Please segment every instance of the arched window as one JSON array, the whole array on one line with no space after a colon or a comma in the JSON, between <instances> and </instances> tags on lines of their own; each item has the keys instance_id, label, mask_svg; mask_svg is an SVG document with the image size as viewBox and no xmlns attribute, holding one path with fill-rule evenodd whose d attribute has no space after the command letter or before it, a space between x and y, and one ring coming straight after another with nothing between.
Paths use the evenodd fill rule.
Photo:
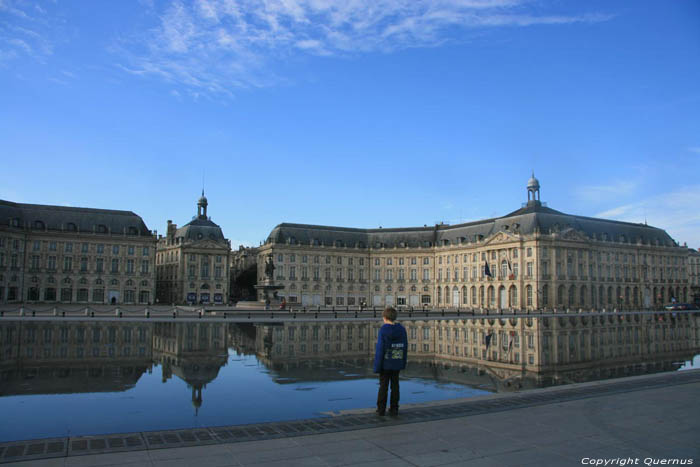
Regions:
<instances>
[{"instance_id":1,"label":"arched window","mask_svg":"<svg viewBox=\"0 0 700 467\"><path fill-rule=\"evenodd\" d=\"M66 226L66 230L73 232L78 230L76 224L72 223L68 223Z\"/></svg>"},{"instance_id":2,"label":"arched window","mask_svg":"<svg viewBox=\"0 0 700 467\"><path fill-rule=\"evenodd\" d=\"M557 294L557 305L563 305L564 303L564 293L565 289L563 285L561 285L558 287Z\"/></svg>"},{"instance_id":3,"label":"arched window","mask_svg":"<svg viewBox=\"0 0 700 467\"><path fill-rule=\"evenodd\" d=\"M569 306L573 306L575 302L575 287L576 286L572 285L569 287L568 296L568 304Z\"/></svg>"},{"instance_id":4,"label":"arched window","mask_svg":"<svg viewBox=\"0 0 700 467\"><path fill-rule=\"evenodd\" d=\"M608 305L612 305L614 304L613 297L613 290L612 286L609 286L607 292L607 303Z\"/></svg>"},{"instance_id":5,"label":"arched window","mask_svg":"<svg viewBox=\"0 0 700 467\"><path fill-rule=\"evenodd\" d=\"M40 230L44 230L45 229L45 225L42 221L38 220L34 222L34 229Z\"/></svg>"},{"instance_id":6,"label":"arched window","mask_svg":"<svg viewBox=\"0 0 700 467\"><path fill-rule=\"evenodd\" d=\"M465 286L463 286L461 291L462 297L462 304L464 305L468 305L468 300L467 287Z\"/></svg>"},{"instance_id":7,"label":"arched window","mask_svg":"<svg viewBox=\"0 0 700 467\"><path fill-rule=\"evenodd\" d=\"M440 287L438 287L437 292L437 300L438 304L442 303L442 288Z\"/></svg>"},{"instance_id":8,"label":"arched window","mask_svg":"<svg viewBox=\"0 0 700 467\"><path fill-rule=\"evenodd\" d=\"M476 306L477 304L477 293L476 288L477 287L473 286L471 288L471 304L472 306Z\"/></svg>"},{"instance_id":9,"label":"arched window","mask_svg":"<svg viewBox=\"0 0 700 467\"><path fill-rule=\"evenodd\" d=\"M97 233L107 233L107 229L106 225L102 224L98 224L100 225L97 225Z\"/></svg>"},{"instance_id":10,"label":"arched window","mask_svg":"<svg viewBox=\"0 0 700 467\"><path fill-rule=\"evenodd\" d=\"M450 299L449 288L446 286L444 289L444 294L445 304L450 304Z\"/></svg>"},{"instance_id":11,"label":"arched window","mask_svg":"<svg viewBox=\"0 0 700 467\"><path fill-rule=\"evenodd\" d=\"M532 287L531 285L527 285L526 288L526 302L528 307L532 307L533 306L532 293Z\"/></svg>"},{"instance_id":12,"label":"arched window","mask_svg":"<svg viewBox=\"0 0 700 467\"><path fill-rule=\"evenodd\" d=\"M546 306L548 305L549 297L548 286L546 283L542 288L542 306Z\"/></svg>"},{"instance_id":13,"label":"arched window","mask_svg":"<svg viewBox=\"0 0 700 467\"><path fill-rule=\"evenodd\" d=\"M621 287L618 286L616 290L616 301L618 304L622 304L623 300L622 291Z\"/></svg>"},{"instance_id":14,"label":"arched window","mask_svg":"<svg viewBox=\"0 0 700 467\"><path fill-rule=\"evenodd\" d=\"M488 304L489 308L494 308L495 306L495 290L493 286L489 286L488 291L487 289Z\"/></svg>"},{"instance_id":15,"label":"arched window","mask_svg":"<svg viewBox=\"0 0 700 467\"><path fill-rule=\"evenodd\" d=\"M580 295L579 306L585 306L586 300L586 295L587 293L586 286L582 286L580 290Z\"/></svg>"},{"instance_id":16,"label":"arched window","mask_svg":"<svg viewBox=\"0 0 700 467\"><path fill-rule=\"evenodd\" d=\"M509 292L509 306L513 308L518 308L519 306L517 294L517 287L513 285L513 286L510 287Z\"/></svg>"}]
</instances>

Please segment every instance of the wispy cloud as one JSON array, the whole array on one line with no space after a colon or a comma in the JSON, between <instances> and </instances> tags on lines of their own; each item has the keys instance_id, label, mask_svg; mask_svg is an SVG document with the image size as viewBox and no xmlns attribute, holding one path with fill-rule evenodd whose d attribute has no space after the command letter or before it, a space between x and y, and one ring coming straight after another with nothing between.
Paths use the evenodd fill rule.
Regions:
<instances>
[{"instance_id":1,"label":"wispy cloud","mask_svg":"<svg viewBox=\"0 0 700 467\"><path fill-rule=\"evenodd\" d=\"M606 21L609 17L595 14L576 16L536 14L521 0L207 0L197 0L190 3L175 1L162 8L154 6L152 11L157 15L157 26L144 36L132 37L119 46L125 57L122 69L136 74L150 75L209 93L229 93L236 88L264 86L277 82L281 78L274 75L271 63L298 53L321 56L348 56L369 52L391 52L399 49L436 46L450 40L456 28L463 30L503 27L517 27Z\"/></svg>"},{"instance_id":2,"label":"wispy cloud","mask_svg":"<svg viewBox=\"0 0 700 467\"><path fill-rule=\"evenodd\" d=\"M651 225L667 230L680 243L686 242L692 247L696 248L700 247L700 209L700 185L680 187L675 190L644 199L638 202L621 205L598 213L595 217L610 218L623 221L639 223L646 221Z\"/></svg>"},{"instance_id":3,"label":"wispy cloud","mask_svg":"<svg viewBox=\"0 0 700 467\"><path fill-rule=\"evenodd\" d=\"M12 0L0 0L0 64L19 57L27 56L40 62L53 53L53 45L46 34L47 24L47 12L42 7L31 2Z\"/></svg>"},{"instance_id":4,"label":"wispy cloud","mask_svg":"<svg viewBox=\"0 0 700 467\"><path fill-rule=\"evenodd\" d=\"M694 147L690 147L689 146L688 151L698 154L700 154L700 146L696 146Z\"/></svg>"}]
</instances>

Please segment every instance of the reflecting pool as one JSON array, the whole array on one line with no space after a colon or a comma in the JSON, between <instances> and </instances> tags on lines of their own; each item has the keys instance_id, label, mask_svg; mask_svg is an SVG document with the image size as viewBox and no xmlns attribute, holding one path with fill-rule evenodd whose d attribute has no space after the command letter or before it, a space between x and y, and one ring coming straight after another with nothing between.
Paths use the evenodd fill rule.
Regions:
<instances>
[{"instance_id":1,"label":"reflecting pool","mask_svg":"<svg viewBox=\"0 0 700 467\"><path fill-rule=\"evenodd\" d=\"M372 357L379 323L375 321L349 321L262 323L205 322L201 321L47 320L32 319L0 321L0 409L4 422L0 426L0 441L35 438L71 436L242 424L313 417L335 411L372 407L376 402L377 378L372 372ZM515 334L493 337L491 347L465 322L461 333L454 322L409 322L409 364L401 378L401 404L477 396L498 391L506 391L699 366L697 351L686 346L674 347L651 358L593 361L588 366L563 364L538 372L531 371L525 360L529 338L526 332L514 347ZM522 343L522 358L515 352Z\"/></svg>"}]
</instances>

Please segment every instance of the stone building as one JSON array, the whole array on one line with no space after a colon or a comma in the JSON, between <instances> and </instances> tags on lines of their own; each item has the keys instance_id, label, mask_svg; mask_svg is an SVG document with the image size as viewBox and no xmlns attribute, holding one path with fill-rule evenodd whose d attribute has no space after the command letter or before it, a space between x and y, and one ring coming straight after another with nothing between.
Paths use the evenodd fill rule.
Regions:
<instances>
[{"instance_id":1,"label":"stone building","mask_svg":"<svg viewBox=\"0 0 700 467\"><path fill-rule=\"evenodd\" d=\"M106 303L151 303L155 296L154 266L156 238L139 216L130 211L24 204L0 200L0 303L26 302L73 303L99 304Z\"/></svg>"},{"instance_id":2,"label":"stone building","mask_svg":"<svg viewBox=\"0 0 700 467\"><path fill-rule=\"evenodd\" d=\"M271 253L275 266L275 282L285 287L280 293L290 304L352 306L365 302L369 305L423 306L502 309L583 308L657 308L674 299L688 301L690 289L687 267L688 248L679 246L664 230L646 225L565 214L550 208L540 201L540 183L534 176L527 183L527 204L502 217L461 224L411 228L363 229L283 223L275 227L258 251L258 284L263 282L265 258Z\"/></svg>"},{"instance_id":3,"label":"stone building","mask_svg":"<svg viewBox=\"0 0 700 467\"><path fill-rule=\"evenodd\" d=\"M691 296L689 300L699 305L700 305L700 251L692 249L690 249L687 259L688 264L687 264Z\"/></svg>"},{"instance_id":4,"label":"stone building","mask_svg":"<svg viewBox=\"0 0 700 467\"><path fill-rule=\"evenodd\" d=\"M238 250L232 250L231 255L230 280L230 297L232 301L247 300L255 300L256 292L254 287L256 283L257 271L256 265L258 249L254 247L247 247L240 245Z\"/></svg>"},{"instance_id":5,"label":"stone building","mask_svg":"<svg viewBox=\"0 0 700 467\"><path fill-rule=\"evenodd\" d=\"M176 304L193 303L207 304L211 303L220 304L228 303L229 292L229 265L231 248L230 241L225 238L220 227L207 216L208 201L203 192L198 202L197 215L188 223L179 228L171 220L167 221L166 235L158 237L156 260L157 299L159 303L172 303Z\"/></svg>"}]
</instances>

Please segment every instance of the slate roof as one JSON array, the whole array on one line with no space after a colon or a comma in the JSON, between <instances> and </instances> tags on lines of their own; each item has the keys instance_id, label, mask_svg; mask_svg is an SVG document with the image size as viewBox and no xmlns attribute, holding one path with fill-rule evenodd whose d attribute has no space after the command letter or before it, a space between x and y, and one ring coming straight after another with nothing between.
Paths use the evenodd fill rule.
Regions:
<instances>
[{"instance_id":1,"label":"slate roof","mask_svg":"<svg viewBox=\"0 0 700 467\"><path fill-rule=\"evenodd\" d=\"M331 246L335 245L343 247L377 248L383 246L387 248L407 246L412 247L440 245L451 245L482 240L498 232L515 232L527 235L537 231L546 234L572 229L581 232L592 240L607 240L616 242L654 244L669 246L677 246L676 242L662 229L646 225L566 214L536 203L531 204L501 217L454 225L435 225L430 227L365 229L286 223L279 224L272 231L265 242L312 244Z\"/></svg>"},{"instance_id":2,"label":"slate roof","mask_svg":"<svg viewBox=\"0 0 700 467\"><path fill-rule=\"evenodd\" d=\"M153 236L140 216L131 211L113 210L60 206L17 203L0 199L0 226L13 226L13 221L17 222L16 227L50 231L74 231L87 233L122 234L129 234L145 236ZM107 230L101 233L98 226L104 226Z\"/></svg>"},{"instance_id":3,"label":"slate roof","mask_svg":"<svg viewBox=\"0 0 700 467\"><path fill-rule=\"evenodd\" d=\"M201 217L198 217L176 230L175 237L179 237L194 241L208 239L218 241L225 241L225 240L222 230L219 226L209 219Z\"/></svg>"}]
</instances>

